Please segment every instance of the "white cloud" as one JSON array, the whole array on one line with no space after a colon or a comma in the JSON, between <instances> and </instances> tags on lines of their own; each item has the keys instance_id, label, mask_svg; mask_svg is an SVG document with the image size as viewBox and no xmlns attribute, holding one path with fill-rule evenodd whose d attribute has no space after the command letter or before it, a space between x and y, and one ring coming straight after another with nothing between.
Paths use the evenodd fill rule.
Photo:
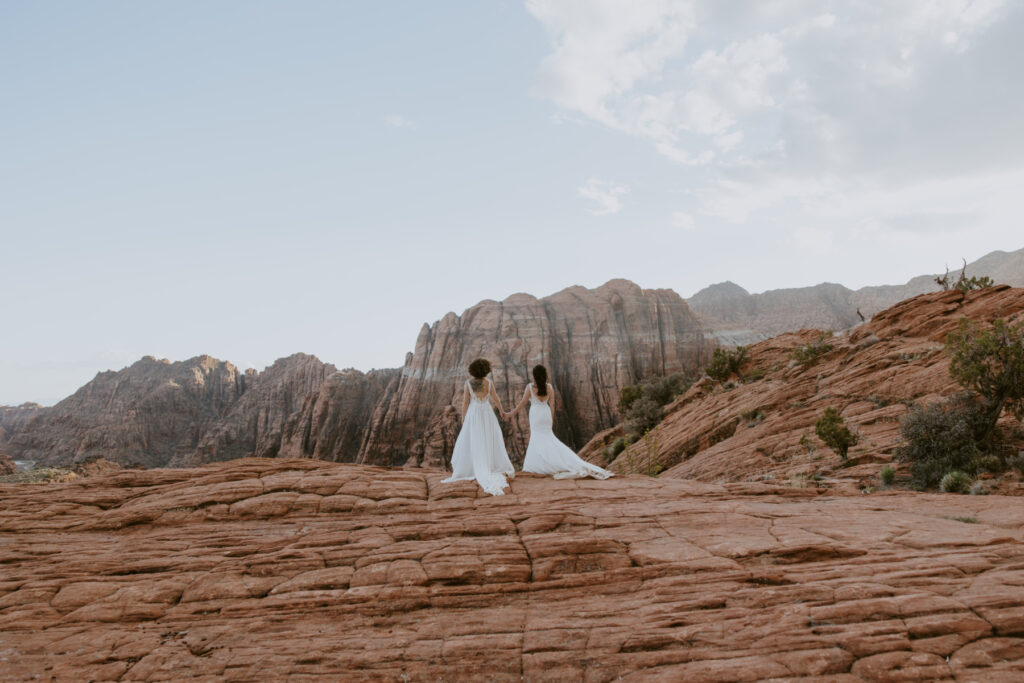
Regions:
<instances>
[{"instance_id":1,"label":"white cloud","mask_svg":"<svg viewBox=\"0 0 1024 683\"><path fill-rule=\"evenodd\" d=\"M692 215L683 211L677 211L672 213L671 219L671 223L673 227L686 231L694 229L695 223Z\"/></svg>"},{"instance_id":2,"label":"white cloud","mask_svg":"<svg viewBox=\"0 0 1024 683\"><path fill-rule=\"evenodd\" d=\"M384 121L386 125L396 128L411 127L415 127L417 123L401 115L391 114L384 117Z\"/></svg>"},{"instance_id":3,"label":"white cloud","mask_svg":"<svg viewBox=\"0 0 1024 683\"><path fill-rule=\"evenodd\" d=\"M851 97L876 105L889 86L910 84L934 59L966 51L976 38L1006 13L1003 0L921 0L878 4L840 3L823 12L810 0L716 2L707 0L526 0L527 10L543 25L552 42L552 50L540 65L536 91L554 101L563 112L574 112L614 129L648 140L662 154L681 164L729 163L775 143L764 141L764 131L772 129L825 143L848 134L844 113Z\"/></svg>"},{"instance_id":4,"label":"white cloud","mask_svg":"<svg viewBox=\"0 0 1024 683\"><path fill-rule=\"evenodd\" d=\"M583 198L594 202L594 206L588 210L593 216L599 216L615 214L622 210L623 203L620 197L631 190L628 186L614 182L591 179L578 189L578 195Z\"/></svg>"},{"instance_id":5,"label":"white cloud","mask_svg":"<svg viewBox=\"0 0 1024 683\"><path fill-rule=\"evenodd\" d=\"M557 105L559 119L568 124L578 116L639 139L682 167L679 180L691 202L671 216L674 227L710 220L771 230L801 250L820 252L843 242L840 235L907 240L920 233L954 235L981 226L1004 235L1024 211L1024 199L1013 184L1024 180L1024 89L1014 88L1024 56L1024 8L1001 0L906 0L896 3L834 2L825 6L810 0L670 0L596 1L526 0L526 7L547 32L553 47L538 69L536 90ZM600 203L597 212L612 213L622 208L618 197L588 183L579 193Z\"/></svg>"}]
</instances>

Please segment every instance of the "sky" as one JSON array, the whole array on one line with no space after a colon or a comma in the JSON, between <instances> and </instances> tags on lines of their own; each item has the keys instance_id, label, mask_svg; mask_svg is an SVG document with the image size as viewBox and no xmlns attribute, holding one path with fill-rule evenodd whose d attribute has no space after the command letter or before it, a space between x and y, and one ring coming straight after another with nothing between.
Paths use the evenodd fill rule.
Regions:
<instances>
[{"instance_id":1,"label":"sky","mask_svg":"<svg viewBox=\"0 0 1024 683\"><path fill-rule=\"evenodd\" d=\"M524 291L542 297L573 285L595 287L618 277L688 295L728 279L754 292L835 281L852 288L902 282L988 253L1022 248L1024 201L1024 3L998 0L805 1L793 0L494 0L396 1L0 0L0 404L56 403L103 370L125 367L146 354L178 361L203 353L257 370L300 350L343 368L400 367L423 325L478 303Z\"/></svg>"}]
</instances>

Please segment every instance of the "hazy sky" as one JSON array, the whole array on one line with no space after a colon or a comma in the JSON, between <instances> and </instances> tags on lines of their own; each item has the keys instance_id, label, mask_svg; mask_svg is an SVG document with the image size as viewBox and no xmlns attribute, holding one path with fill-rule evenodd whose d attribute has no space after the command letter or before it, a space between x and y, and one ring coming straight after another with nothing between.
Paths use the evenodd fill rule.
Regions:
<instances>
[{"instance_id":1,"label":"hazy sky","mask_svg":"<svg viewBox=\"0 0 1024 683\"><path fill-rule=\"evenodd\" d=\"M341 367L400 367L423 322L522 290L541 297L577 283L591 288L617 276L688 295L727 278L753 291L837 281L848 286L896 283L998 250L1022 248L1024 204L1024 3L993 0L903 0L896 2L598 0L328 1L0 1L0 403L55 402L103 370L120 368L146 354L178 360L204 353L257 369L299 350Z\"/></svg>"}]
</instances>

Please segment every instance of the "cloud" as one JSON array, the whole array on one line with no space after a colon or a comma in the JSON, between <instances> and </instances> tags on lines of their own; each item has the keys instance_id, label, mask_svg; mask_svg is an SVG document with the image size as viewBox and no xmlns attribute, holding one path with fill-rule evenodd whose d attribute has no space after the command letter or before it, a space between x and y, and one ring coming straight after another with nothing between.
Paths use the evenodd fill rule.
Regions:
<instances>
[{"instance_id":1,"label":"cloud","mask_svg":"<svg viewBox=\"0 0 1024 683\"><path fill-rule=\"evenodd\" d=\"M415 122L401 115L391 114L384 117L384 123L389 126L394 128L413 127L417 126Z\"/></svg>"},{"instance_id":2,"label":"cloud","mask_svg":"<svg viewBox=\"0 0 1024 683\"><path fill-rule=\"evenodd\" d=\"M1011 183L1024 177L1024 89L1012 87L1024 57L1024 7L1001 0L907 0L897 3L834 2L826 5L808 0L738 0L726 4L712 0L526 0L526 7L547 33L552 47L537 69L536 92L556 104L559 119L568 125L577 116L634 137L680 165L690 206L679 207L678 215L782 231L792 242L819 250L836 241L821 233L910 235L936 232L955 233L971 225L1003 225L1024 209L1024 199Z\"/></svg>"},{"instance_id":3,"label":"cloud","mask_svg":"<svg viewBox=\"0 0 1024 683\"><path fill-rule=\"evenodd\" d=\"M671 221L672 226L686 231L694 229L695 223L692 215L683 211L672 212Z\"/></svg>"},{"instance_id":4,"label":"cloud","mask_svg":"<svg viewBox=\"0 0 1024 683\"><path fill-rule=\"evenodd\" d=\"M623 203L620 197L631 190L628 186L612 182L595 179L591 179L578 189L578 196L591 201L596 205L588 210L593 216L599 216L615 214L622 210Z\"/></svg>"},{"instance_id":5,"label":"cloud","mask_svg":"<svg viewBox=\"0 0 1024 683\"><path fill-rule=\"evenodd\" d=\"M769 148L791 131L802 142L809 136L820 144L848 137L844 108L852 97L878 107L890 87L913 87L915 79L936 59L967 52L977 38L1007 13L1003 0L921 0L881 4L840 3L824 13L819 4L800 0L717 3L712 0L634 0L626 4L615 0L526 0L527 10L541 23L552 41L552 50L539 66L536 92L553 100L563 112L577 113L619 131L648 140L660 152L676 162L698 165L740 159L759 147Z\"/></svg>"}]
</instances>

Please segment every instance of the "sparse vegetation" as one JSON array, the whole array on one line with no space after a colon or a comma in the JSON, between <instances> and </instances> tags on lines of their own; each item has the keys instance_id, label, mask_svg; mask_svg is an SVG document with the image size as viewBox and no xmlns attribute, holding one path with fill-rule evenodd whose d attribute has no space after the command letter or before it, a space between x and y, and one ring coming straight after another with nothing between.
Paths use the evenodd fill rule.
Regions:
<instances>
[{"instance_id":1,"label":"sparse vegetation","mask_svg":"<svg viewBox=\"0 0 1024 683\"><path fill-rule=\"evenodd\" d=\"M1020 451L1015 455L1010 457L1007 464L1011 467L1017 469L1020 473L1024 474L1024 451Z\"/></svg>"},{"instance_id":2,"label":"sparse vegetation","mask_svg":"<svg viewBox=\"0 0 1024 683\"><path fill-rule=\"evenodd\" d=\"M951 280L948 265L944 275L935 278L935 282L945 291L955 289L964 292L981 289L993 286L994 282L990 277L986 276L979 277L973 276L968 278L966 274L966 259L964 259L962 268L959 277L955 282Z\"/></svg>"},{"instance_id":3,"label":"sparse vegetation","mask_svg":"<svg viewBox=\"0 0 1024 683\"><path fill-rule=\"evenodd\" d=\"M963 523L973 524L977 524L979 520L975 517L971 516L957 516L949 518Z\"/></svg>"},{"instance_id":4,"label":"sparse vegetation","mask_svg":"<svg viewBox=\"0 0 1024 683\"><path fill-rule=\"evenodd\" d=\"M970 495L987 495L990 493L989 488L983 481L975 481L971 486L969 491Z\"/></svg>"},{"instance_id":5,"label":"sparse vegetation","mask_svg":"<svg viewBox=\"0 0 1024 683\"><path fill-rule=\"evenodd\" d=\"M613 460L626 448L627 444L626 438L620 436L613 440L604 450L607 463Z\"/></svg>"},{"instance_id":6,"label":"sparse vegetation","mask_svg":"<svg viewBox=\"0 0 1024 683\"><path fill-rule=\"evenodd\" d=\"M619 459L619 472L627 474L642 474L653 477L658 475L663 469L659 455L659 446L657 430L645 432L637 443L630 445L626 445L623 456Z\"/></svg>"},{"instance_id":7,"label":"sparse vegetation","mask_svg":"<svg viewBox=\"0 0 1024 683\"><path fill-rule=\"evenodd\" d=\"M626 429L629 443L634 443L637 438L655 428L660 422L663 416L663 407L671 402L688 388L689 384L682 374L677 373L666 377L651 378L635 385L627 386L621 389L618 407Z\"/></svg>"},{"instance_id":8,"label":"sparse vegetation","mask_svg":"<svg viewBox=\"0 0 1024 683\"><path fill-rule=\"evenodd\" d=\"M721 348L715 348L710 364L705 369L706 374L713 379L719 381L726 381L733 375L741 376L741 368L747 361L747 348L739 345L735 350L731 351Z\"/></svg>"},{"instance_id":9,"label":"sparse vegetation","mask_svg":"<svg viewBox=\"0 0 1024 683\"><path fill-rule=\"evenodd\" d=\"M43 483L66 482L79 478L79 475L70 469L64 468L52 468L46 467L16 472L12 474L0 476L0 483Z\"/></svg>"},{"instance_id":10,"label":"sparse vegetation","mask_svg":"<svg viewBox=\"0 0 1024 683\"><path fill-rule=\"evenodd\" d=\"M952 470L975 472L980 453L975 436L981 418L977 400L970 393L962 392L944 401L923 407L915 403L901 421L900 432L904 442L896 450L897 459L910 463L911 484L919 488L933 488L939 485L946 474Z\"/></svg>"},{"instance_id":11,"label":"sparse vegetation","mask_svg":"<svg viewBox=\"0 0 1024 683\"><path fill-rule=\"evenodd\" d=\"M818 337L813 341L792 350L789 355L790 359L798 363L805 368L813 365L824 355L834 348L833 344L829 340L832 336L832 331L820 331Z\"/></svg>"},{"instance_id":12,"label":"sparse vegetation","mask_svg":"<svg viewBox=\"0 0 1024 683\"><path fill-rule=\"evenodd\" d=\"M821 418L815 423L815 432L819 438L845 461L847 457L849 448L858 443L858 437L845 425L845 421L834 407L828 407Z\"/></svg>"},{"instance_id":13,"label":"sparse vegetation","mask_svg":"<svg viewBox=\"0 0 1024 683\"><path fill-rule=\"evenodd\" d=\"M740 412L740 418L748 427L756 425L763 421L765 417L764 412L758 408L752 409Z\"/></svg>"},{"instance_id":14,"label":"sparse vegetation","mask_svg":"<svg viewBox=\"0 0 1024 683\"><path fill-rule=\"evenodd\" d=\"M956 493L965 494L969 492L972 482L972 478L967 474L958 470L952 470L942 477L940 484L940 490L947 493Z\"/></svg>"},{"instance_id":15,"label":"sparse vegetation","mask_svg":"<svg viewBox=\"0 0 1024 683\"><path fill-rule=\"evenodd\" d=\"M990 452L994 444L996 422L1004 409L1010 411L1018 420L1024 418L1024 321L1011 325L1000 319L994 320L991 327L986 329L966 318L961 318L957 329L947 336L946 349L951 354L950 373L964 388L980 396L983 415L980 434L976 434L979 447Z\"/></svg>"},{"instance_id":16,"label":"sparse vegetation","mask_svg":"<svg viewBox=\"0 0 1024 683\"><path fill-rule=\"evenodd\" d=\"M896 473L893 467L886 465L881 468L879 475L880 481L884 486L889 487L893 485L895 481L895 477Z\"/></svg>"}]
</instances>

